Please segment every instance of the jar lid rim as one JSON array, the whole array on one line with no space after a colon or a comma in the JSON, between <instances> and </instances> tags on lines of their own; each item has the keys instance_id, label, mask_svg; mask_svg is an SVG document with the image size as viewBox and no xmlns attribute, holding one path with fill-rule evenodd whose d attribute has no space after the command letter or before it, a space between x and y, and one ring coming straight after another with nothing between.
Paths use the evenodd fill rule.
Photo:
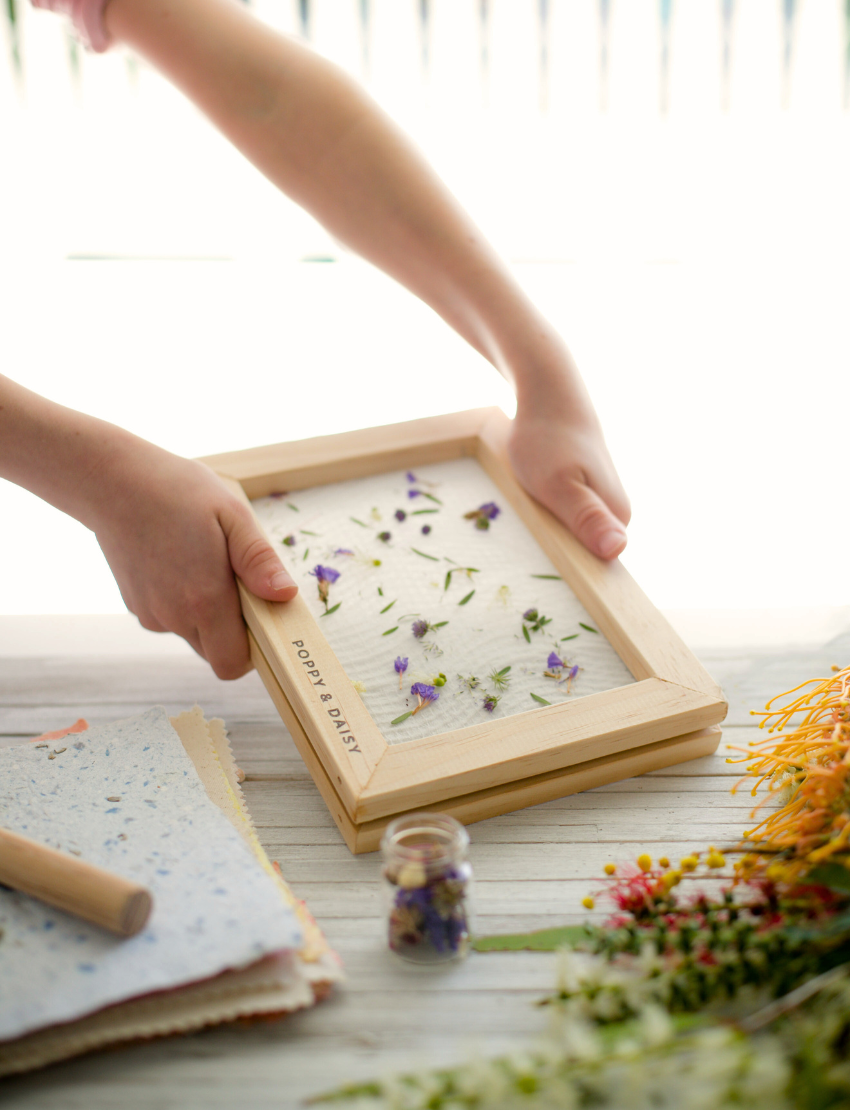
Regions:
<instances>
[{"instance_id":1,"label":"jar lid rim","mask_svg":"<svg viewBox=\"0 0 850 1110\"><path fill-rule=\"evenodd\" d=\"M422 860L422 845L404 845L404 838L412 833L433 831L435 844L439 844L443 850L430 857L434 860L467 849L470 842L469 835L465 827L448 814L424 811L404 815L393 820L386 827L381 842L381 850L412 859Z\"/></svg>"}]
</instances>

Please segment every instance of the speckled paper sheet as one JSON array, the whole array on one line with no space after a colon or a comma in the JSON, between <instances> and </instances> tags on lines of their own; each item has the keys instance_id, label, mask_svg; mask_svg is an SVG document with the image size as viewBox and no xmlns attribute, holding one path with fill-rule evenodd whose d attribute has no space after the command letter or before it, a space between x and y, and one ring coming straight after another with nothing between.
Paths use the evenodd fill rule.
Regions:
<instances>
[{"instance_id":1,"label":"speckled paper sheet","mask_svg":"<svg viewBox=\"0 0 850 1110\"><path fill-rule=\"evenodd\" d=\"M266 954L299 946L303 934L296 917L246 843L208 795L163 709L158 709L43 746L28 744L0 750L0 821L6 827L145 884L153 892L155 908L147 928L135 938L121 939L25 896L0 888L0 1040L19 1036L30 1030L79 1017L116 1001L205 979L230 968L246 967Z\"/></svg>"},{"instance_id":2,"label":"speckled paper sheet","mask_svg":"<svg viewBox=\"0 0 850 1110\"><path fill-rule=\"evenodd\" d=\"M255 512L294 576L327 638L386 740L391 743L408 741L531 710L540 704L532 695L554 704L630 683L634 679L501 493L475 460L461 459L419 468L412 474L397 472L254 500ZM390 723L419 704L409 690L415 682L431 684L441 673L447 677L437 700L396 726ZM341 572L329 587L327 615L312 572L318 563ZM492 502L501 510L484 531L464 514ZM400 687L393 663L398 656L410 660ZM533 609L548 621L537 628L522 616ZM421 639L414 637L413 624L420 619L432 626ZM491 677L509 666L506 685ZM484 704L488 695L499 698L491 713ZM565 666L548 666L553 651ZM567 676L574 665L579 668L572 682Z\"/></svg>"}]
</instances>

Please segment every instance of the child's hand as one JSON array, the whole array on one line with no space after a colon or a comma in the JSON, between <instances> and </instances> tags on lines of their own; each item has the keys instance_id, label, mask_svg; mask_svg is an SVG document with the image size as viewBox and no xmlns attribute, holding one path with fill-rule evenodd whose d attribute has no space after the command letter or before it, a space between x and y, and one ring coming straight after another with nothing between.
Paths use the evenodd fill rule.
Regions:
<instances>
[{"instance_id":1,"label":"child's hand","mask_svg":"<svg viewBox=\"0 0 850 1110\"><path fill-rule=\"evenodd\" d=\"M549 406L524 406L520 401L509 444L509 452L515 473L526 490L561 520L587 548L604 559L614 559L626 546L626 527L630 518L629 502L610 457L595 414L583 405L566 412L554 403Z\"/></svg>"},{"instance_id":2,"label":"child's hand","mask_svg":"<svg viewBox=\"0 0 850 1110\"><path fill-rule=\"evenodd\" d=\"M298 589L248 511L206 466L170 454L134 437L128 437L104 474L100 474L86 522L95 532L128 608L147 630L176 632L209 662L219 679L236 679L251 669L247 638L234 576L238 576L250 591L268 600L282 602L294 597Z\"/></svg>"}]
</instances>

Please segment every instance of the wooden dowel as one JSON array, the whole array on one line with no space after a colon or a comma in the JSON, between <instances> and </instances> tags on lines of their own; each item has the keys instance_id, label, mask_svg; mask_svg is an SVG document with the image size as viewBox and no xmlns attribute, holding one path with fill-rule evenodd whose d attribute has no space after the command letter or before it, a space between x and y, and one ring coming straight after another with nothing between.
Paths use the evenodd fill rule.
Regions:
<instances>
[{"instance_id":1,"label":"wooden dowel","mask_svg":"<svg viewBox=\"0 0 850 1110\"><path fill-rule=\"evenodd\" d=\"M122 877L39 843L19 834L0 828L0 882L12 888L123 936L133 936L144 927L151 913L153 902L151 895L145 888Z\"/></svg>"}]
</instances>

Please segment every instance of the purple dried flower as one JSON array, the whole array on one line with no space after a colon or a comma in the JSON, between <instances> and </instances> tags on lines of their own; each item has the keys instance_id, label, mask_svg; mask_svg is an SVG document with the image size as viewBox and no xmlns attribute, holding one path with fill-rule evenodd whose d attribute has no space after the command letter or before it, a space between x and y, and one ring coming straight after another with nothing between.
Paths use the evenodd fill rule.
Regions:
<instances>
[{"instance_id":1,"label":"purple dried flower","mask_svg":"<svg viewBox=\"0 0 850 1110\"><path fill-rule=\"evenodd\" d=\"M297 543L296 538L292 533L283 539L282 543L287 546L293 546Z\"/></svg>"},{"instance_id":2,"label":"purple dried flower","mask_svg":"<svg viewBox=\"0 0 850 1110\"><path fill-rule=\"evenodd\" d=\"M395 671L399 674L399 690L401 690L403 677L408 667L409 661L408 657L400 657L400 656L395 659L394 666Z\"/></svg>"},{"instance_id":3,"label":"purple dried flower","mask_svg":"<svg viewBox=\"0 0 850 1110\"><path fill-rule=\"evenodd\" d=\"M440 695L434 686L419 682L412 684L411 693L417 696L423 702L432 702L438 700Z\"/></svg>"},{"instance_id":4,"label":"purple dried flower","mask_svg":"<svg viewBox=\"0 0 850 1110\"><path fill-rule=\"evenodd\" d=\"M320 565L316 565L310 573L310 575L315 576L320 583L325 583L332 584L336 582L340 576L340 572L333 568Z\"/></svg>"},{"instance_id":5,"label":"purple dried flower","mask_svg":"<svg viewBox=\"0 0 850 1110\"><path fill-rule=\"evenodd\" d=\"M478 512L484 515L489 520L495 520L501 511L494 501L480 505Z\"/></svg>"},{"instance_id":6,"label":"purple dried flower","mask_svg":"<svg viewBox=\"0 0 850 1110\"><path fill-rule=\"evenodd\" d=\"M426 524L421 527L421 533L424 535L429 535L432 529L430 525Z\"/></svg>"},{"instance_id":7,"label":"purple dried flower","mask_svg":"<svg viewBox=\"0 0 850 1110\"><path fill-rule=\"evenodd\" d=\"M329 586L337 581L341 573L334 568L317 565L309 573L317 578L318 591L320 600L327 606Z\"/></svg>"},{"instance_id":8,"label":"purple dried flower","mask_svg":"<svg viewBox=\"0 0 850 1110\"><path fill-rule=\"evenodd\" d=\"M464 519L474 520L476 528L480 530L488 530L491 522L500 514L501 509L493 502L483 504L476 509L472 510L464 515Z\"/></svg>"},{"instance_id":9,"label":"purple dried flower","mask_svg":"<svg viewBox=\"0 0 850 1110\"><path fill-rule=\"evenodd\" d=\"M408 482L413 483L417 481L416 477L410 470L406 474L406 478Z\"/></svg>"},{"instance_id":10,"label":"purple dried flower","mask_svg":"<svg viewBox=\"0 0 850 1110\"><path fill-rule=\"evenodd\" d=\"M387 531L378 534L378 539L387 544L391 538L391 533Z\"/></svg>"},{"instance_id":11,"label":"purple dried flower","mask_svg":"<svg viewBox=\"0 0 850 1110\"><path fill-rule=\"evenodd\" d=\"M272 491L268 496L273 499L278 500L284 498L288 494L284 491Z\"/></svg>"},{"instance_id":12,"label":"purple dried flower","mask_svg":"<svg viewBox=\"0 0 850 1110\"><path fill-rule=\"evenodd\" d=\"M491 713L494 711L499 699L495 695L488 694L483 700L483 706L485 710Z\"/></svg>"},{"instance_id":13,"label":"purple dried flower","mask_svg":"<svg viewBox=\"0 0 850 1110\"><path fill-rule=\"evenodd\" d=\"M401 509L397 509L394 514L396 519L399 523L403 522L406 518L406 512Z\"/></svg>"},{"instance_id":14,"label":"purple dried flower","mask_svg":"<svg viewBox=\"0 0 850 1110\"><path fill-rule=\"evenodd\" d=\"M417 489L409 489L407 492L408 498L412 499L421 495L421 491Z\"/></svg>"},{"instance_id":15,"label":"purple dried flower","mask_svg":"<svg viewBox=\"0 0 850 1110\"><path fill-rule=\"evenodd\" d=\"M568 679L572 680L575 678L579 670L579 666L576 664L570 669Z\"/></svg>"},{"instance_id":16,"label":"purple dried flower","mask_svg":"<svg viewBox=\"0 0 850 1110\"><path fill-rule=\"evenodd\" d=\"M342 548L338 548L333 553L335 557L344 556L353 556L354 552L351 550Z\"/></svg>"},{"instance_id":17,"label":"purple dried flower","mask_svg":"<svg viewBox=\"0 0 850 1110\"><path fill-rule=\"evenodd\" d=\"M547 668L552 669L559 668L563 668L565 665L564 661L558 656L556 652L552 651L549 655L547 661Z\"/></svg>"},{"instance_id":18,"label":"purple dried flower","mask_svg":"<svg viewBox=\"0 0 850 1110\"><path fill-rule=\"evenodd\" d=\"M530 608L524 612L522 618L524 621L533 622L538 619L538 610L535 608Z\"/></svg>"},{"instance_id":19,"label":"purple dried flower","mask_svg":"<svg viewBox=\"0 0 850 1110\"><path fill-rule=\"evenodd\" d=\"M420 619L412 623L412 632L415 638L420 639L428 632L430 626L427 621L423 619Z\"/></svg>"}]
</instances>

